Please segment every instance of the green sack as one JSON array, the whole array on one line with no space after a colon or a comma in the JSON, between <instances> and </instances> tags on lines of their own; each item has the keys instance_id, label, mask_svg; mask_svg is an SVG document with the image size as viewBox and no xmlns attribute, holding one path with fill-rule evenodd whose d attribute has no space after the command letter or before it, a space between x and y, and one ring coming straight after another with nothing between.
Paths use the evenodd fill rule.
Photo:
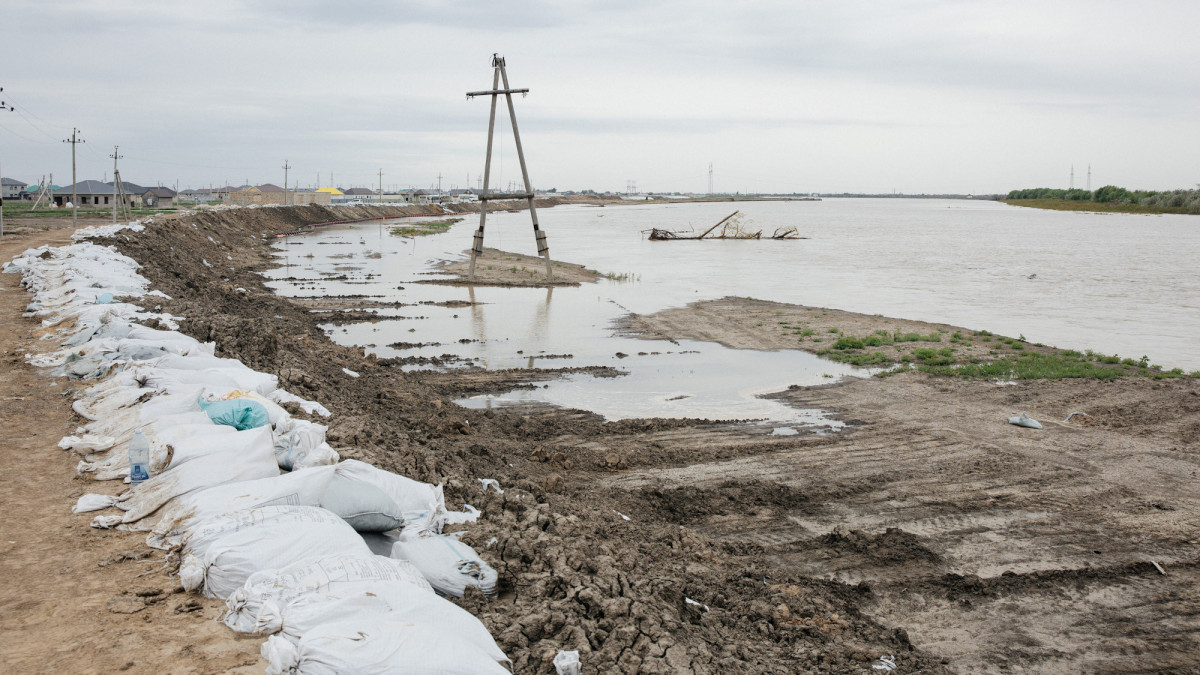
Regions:
<instances>
[{"instance_id":1,"label":"green sack","mask_svg":"<svg viewBox=\"0 0 1200 675\"><path fill-rule=\"evenodd\" d=\"M231 426L238 430L246 430L269 425L269 418L266 408L256 401L245 399L234 399L209 402L200 397L198 401L201 408L214 423Z\"/></svg>"}]
</instances>

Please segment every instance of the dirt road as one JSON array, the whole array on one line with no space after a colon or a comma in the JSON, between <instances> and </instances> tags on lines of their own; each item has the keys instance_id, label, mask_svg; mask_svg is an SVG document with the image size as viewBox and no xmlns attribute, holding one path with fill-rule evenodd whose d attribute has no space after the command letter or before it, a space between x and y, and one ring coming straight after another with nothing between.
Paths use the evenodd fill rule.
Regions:
<instances>
[{"instance_id":1,"label":"dirt road","mask_svg":"<svg viewBox=\"0 0 1200 675\"><path fill-rule=\"evenodd\" d=\"M265 662L259 660L257 640L239 640L215 619L224 609L224 603L185 593L162 571L162 552L146 548L143 535L91 528L89 514L73 515L69 509L84 492L116 493L120 486L75 479L75 459L57 447L58 439L70 433L79 423L64 392L72 386L64 377L52 381L25 364L24 354L47 349L37 322L20 317L31 296L19 285L19 275L0 274L0 437L0 503L7 505L7 517L0 521L0 671L8 673L193 673L262 672ZM0 238L0 259L7 261L30 246L69 244L70 229L34 230Z\"/></svg>"}]
</instances>

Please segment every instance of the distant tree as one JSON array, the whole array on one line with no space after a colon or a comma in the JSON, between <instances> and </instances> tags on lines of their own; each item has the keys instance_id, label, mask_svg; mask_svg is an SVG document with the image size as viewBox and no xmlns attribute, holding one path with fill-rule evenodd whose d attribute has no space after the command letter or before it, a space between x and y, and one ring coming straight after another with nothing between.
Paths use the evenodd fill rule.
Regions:
<instances>
[{"instance_id":1,"label":"distant tree","mask_svg":"<svg viewBox=\"0 0 1200 675\"><path fill-rule=\"evenodd\" d=\"M1100 203L1109 203L1113 202L1126 203L1131 202L1132 194L1124 188L1112 185L1106 185L1096 190L1092 197L1092 201Z\"/></svg>"}]
</instances>

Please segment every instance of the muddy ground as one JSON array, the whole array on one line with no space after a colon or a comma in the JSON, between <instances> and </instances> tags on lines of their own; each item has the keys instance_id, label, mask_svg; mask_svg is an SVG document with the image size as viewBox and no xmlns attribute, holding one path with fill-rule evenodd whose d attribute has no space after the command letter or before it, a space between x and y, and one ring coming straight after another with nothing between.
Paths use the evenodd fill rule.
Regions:
<instances>
[{"instance_id":1,"label":"muddy ground","mask_svg":"<svg viewBox=\"0 0 1200 675\"><path fill-rule=\"evenodd\" d=\"M551 261L552 277L548 277L544 258L489 248L485 248L482 255L477 257L473 278L470 269L469 250L463 252L465 259L444 262L437 267L439 272L453 276L449 279L430 280L426 283L461 285L516 287L577 286L595 281L601 277L600 273L576 264L555 260Z\"/></svg>"},{"instance_id":2,"label":"muddy ground","mask_svg":"<svg viewBox=\"0 0 1200 675\"><path fill-rule=\"evenodd\" d=\"M830 410L848 425L840 434L767 437L737 424L653 419L606 423L591 413L534 407L479 411L455 407L453 397L510 388L555 375L554 371L402 373L399 360L371 358L328 341L305 304L275 297L261 285L271 234L342 217L344 209L297 208L221 212L165 219L139 234L119 235L111 242L146 266L141 272L172 298L162 309L187 318L181 329L257 369L278 374L284 386L331 409L329 441L343 453L422 480L446 483L448 501L472 503L485 513L465 537L500 573L500 597L462 600L488 626L520 672L554 672L549 662L558 649L580 649L586 672L869 672L880 655L894 655L902 672L1196 672L1200 643L1199 492L1194 488L1200 456L1200 388L1196 380L1030 381L1007 387L911 373L777 393L787 403ZM779 310L729 301L719 311L703 306L638 319L647 334L718 341L741 348L779 348L779 326L751 318ZM63 534L82 547L87 517L60 516ZM856 334L894 328L894 319L854 316ZM1006 418L1023 410L1048 424L1040 432L1008 425ZM37 452L56 454L57 428L42 442L26 439ZM135 634L165 625L169 617L147 612ZM5 603L6 614L35 618L43 611ZM1075 410L1089 413L1082 424L1053 424ZM505 494L482 490L478 478L498 478ZM160 573L146 582L167 587L173 582ZM57 411L68 429L69 410L64 399ZM200 259L226 261L210 270ZM5 369L27 368L9 357ZM70 501L56 493L63 514Z\"/></svg>"}]
</instances>

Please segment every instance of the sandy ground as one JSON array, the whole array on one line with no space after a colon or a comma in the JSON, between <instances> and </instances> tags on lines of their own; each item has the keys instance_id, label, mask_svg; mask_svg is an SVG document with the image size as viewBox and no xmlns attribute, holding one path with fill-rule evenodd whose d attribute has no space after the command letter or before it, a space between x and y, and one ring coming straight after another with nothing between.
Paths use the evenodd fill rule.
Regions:
<instances>
[{"instance_id":1,"label":"sandy ground","mask_svg":"<svg viewBox=\"0 0 1200 675\"><path fill-rule=\"evenodd\" d=\"M604 421L590 413L533 406L477 412L452 405L453 397L528 385L558 374L552 370L400 372L401 359L375 359L329 342L308 306L271 295L255 271L267 264L265 235L320 221L312 210L255 209L169 220L113 244L145 265L143 275L175 299L162 308L188 318L181 329L256 368L278 374L284 386L331 408L329 440L344 454L424 480L445 483L449 503L470 502L485 514L464 536L500 573L498 598L467 597L460 602L482 619L521 672L554 672L549 662L557 649L581 649L586 672L868 672L881 655L894 654L902 672L1196 672L1200 648L1199 533L1200 389L1196 380L1032 381L1006 387L909 373L775 394L792 405L828 409L848 424L844 433L770 436L740 424L673 420ZM173 582L152 562L98 563L144 544L119 533L95 533L68 510L75 494L117 486L74 482L72 463L53 443L75 424L66 400L10 353L0 363L22 394L4 394L6 504L44 502L33 517L5 525L2 658L24 670L113 671L142 649L136 669L207 673L253 662L259 640L239 640L214 621L216 603L173 592ZM818 326L864 336L877 330L927 332L958 329L753 301L726 300L637 318L623 326L651 336L713 340L741 349L820 348ZM22 349L36 337L34 323L14 318L26 300L4 275L4 350ZM137 608L126 589L159 588L163 599L127 616L107 606ZM1005 418L1024 409L1047 424L1041 432L1007 425ZM1077 409L1089 413L1082 424L1053 424ZM505 494L483 490L478 478L498 478ZM209 270L199 260L229 260L229 268ZM811 336L796 335L794 321L814 328ZM174 607L194 601L200 610L176 613ZM47 464L29 472L29 456Z\"/></svg>"},{"instance_id":2,"label":"sandy ground","mask_svg":"<svg viewBox=\"0 0 1200 675\"><path fill-rule=\"evenodd\" d=\"M162 552L146 548L143 535L89 528L90 514L72 515L69 508L83 492L118 492L116 484L100 484L75 479L76 459L56 447L57 440L79 424L64 393L71 385L63 378L53 382L25 364L24 354L46 349L37 323L20 317L31 296L19 286L20 276L0 274L0 415L3 443L0 453L0 502L6 505L10 516L0 521L0 671L11 673L193 673L262 672L257 640L240 640L215 620L224 608L223 603L183 592L162 570ZM0 259L7 260L31 246L69 244L69 217L64 228L0 237Z\"/></svg>"}]
</instances>

